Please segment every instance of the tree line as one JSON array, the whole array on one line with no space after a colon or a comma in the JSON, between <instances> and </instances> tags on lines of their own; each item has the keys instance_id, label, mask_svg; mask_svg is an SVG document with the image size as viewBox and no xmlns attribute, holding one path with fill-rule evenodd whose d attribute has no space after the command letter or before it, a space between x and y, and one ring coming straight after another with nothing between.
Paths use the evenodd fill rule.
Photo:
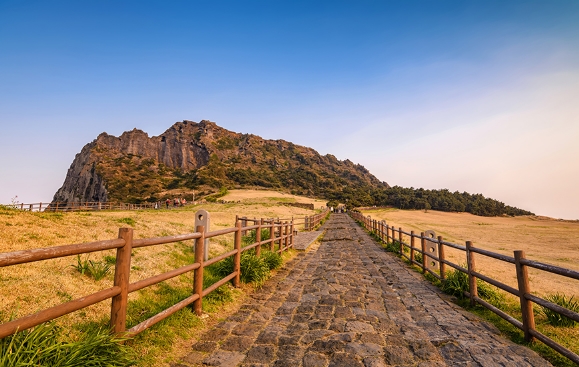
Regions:
<instances>
[{"instance_id":1,"label":"tree line","mask_svg":"<svg viewBox=\"0 0 579 367\"><path fill-rule=\"evenodd\" d=\"M465 192L451 192L447 189L431 190L420 188L416 189L412 187L406 188L399 186L396 186L381 190L372 190L362 193L355 190L351 190L333 195L329 204L334 207L338 202L344 203L350 208L358 206L391 206L402 209L420 209L427 210L431 209L448 212L466 212L482 216L496 216L507 215L511 216L528 215L533 215L532 212L507 205L497 200L483 196L482 194L472 194Z\"/></svg>"}]
</instances>

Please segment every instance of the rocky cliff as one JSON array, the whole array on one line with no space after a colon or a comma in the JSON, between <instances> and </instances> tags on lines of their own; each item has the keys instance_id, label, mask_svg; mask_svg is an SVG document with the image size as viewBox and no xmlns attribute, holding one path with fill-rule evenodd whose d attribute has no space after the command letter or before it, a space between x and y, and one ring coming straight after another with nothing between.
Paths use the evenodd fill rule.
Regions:
<instances>
[{"instance_id":1,"label":"rocky cliff","mask_svg":"<svg viewBox=\"0 0 579 367\"><path fill-rule=\"evenodd\" d=\"M372 204L370 192L390 187L386 183L380 181L362 166L347 160L341 161L330 155L323 156L312 149L281 140L266 140L251 134L240 134L224 129L209 121L198 122L186 121L176 123L161 135L150 137L145 132L135 129L117 137L102 133L78 153L69 169L63 185L55 194L53 201L65 202L78 201L119 201L130 202L153 201L177 195L192 198L193 193L208 194L222 188L260 187L281 189L297 194L318 196L330 199L352 199L351 204Z\"/></svg>"}]
</instances>

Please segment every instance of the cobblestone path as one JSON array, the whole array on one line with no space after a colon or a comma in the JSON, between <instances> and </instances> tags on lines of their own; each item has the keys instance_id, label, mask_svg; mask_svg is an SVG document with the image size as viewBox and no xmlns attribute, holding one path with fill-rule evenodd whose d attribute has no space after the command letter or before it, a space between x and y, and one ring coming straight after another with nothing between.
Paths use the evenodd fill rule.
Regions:
<instances>
[{"instance_id":1,"label":"cobblestone path","mask_svg":"<svg viewBox=\"0 0 579 367\"><path fill-rule=\"evenodd\" d=\"M334 214L323 226L327 231L321 244L298 256L273 277L260 291L255 292L239 311L204 334L177 366L298 366L305 367L456 366L549 366L551 365L528 348L514 344L499 335L496 329L453 304L435 288L379 246L345 214Z\"/></svg>"}]
</instances>

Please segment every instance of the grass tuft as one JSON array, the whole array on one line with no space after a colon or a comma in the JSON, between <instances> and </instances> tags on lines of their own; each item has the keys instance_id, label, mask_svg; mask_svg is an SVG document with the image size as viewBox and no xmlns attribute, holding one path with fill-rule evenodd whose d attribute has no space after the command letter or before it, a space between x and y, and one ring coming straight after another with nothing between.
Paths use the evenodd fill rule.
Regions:
<instances>
[{"instance_id":1,"label":"grass tuft","mask_svg":"<svg viewBox=\"0 0 579 367\"><path fill-rule=\"evenodd\" d=\"M262 252L261 253L261 257L262 261L266 264L269 269L272 270L277 269L282 266L283 262L283 258L277 253L269 251L264 251Z\"/></svg>"},{"instance_id":2,"label":"grass tuft","mask_svg":"<svg viewBox=\"0 0 579 367\"><path fill-rule=\"evenodd\" d=\"M77 264L71 266L77 270L82 275L86 275L91 277L98 281L102 279L110 272L112 264L105 259L105 261L93 261L88 259L88 255L86 258L82 259L80 255L77 255Z\"/></svg>"},{"instance_id":3,"label":"grass tuft","mask_svg":"<svg viewBox=\"0 0 579 367\"><path fill-rule=\"evenodd\" d=\"M545 307L541 306L541 312L546 316L548 323L554 326L569 327L574 327L577 323L576 321L558 313L549 309ZM568 297L563 294L558 293L556 294L547 296L546 299L548 301L556 304L579 314L579 301L574 300L574 296Z\"/></svg>"},{"instance_id":4,"label":"grass tuft","mask_svg":"<svg viewBox=\"0 0 579 367\"><path fill-rule=\"evenodd\" d=\"M240 261L241 271L240 280L244 283L252 283L259 287L268 279L270 271L269 267L262 258L258 258L254 253L247 251L242 253ZM234 257L230 256L216 264L214 268L216 274L221 277L225 277L233 272L233 267Z\"/></svg>"},{"instance_id":5,"label":"grass tuft","mask_svg":"<svg viewBox=\"0 0 579 367\"><path fill-rule=\"evenodd\" d=\"M124 346L123 342L128 339L112 335L105 329L98 329L83 333L79 339L74 341L62 341L64 330L58 327L53 323L44 323L32 329L23 331L0 340L0 366L6 367L13 366L60 366L64 367L87 366L129 366L134 364L134 357L128 347Z\"/></svg>"},{"instance_id":6,"label":"grass tuft","mask_svg":"<svg viewBox=\"0 0 579 367\"><path fill-rule=\"evenodd\" d=\"M128 217L124 217L117 220L117 222L124 224L130 225L130 226L134 227L136 223L136 221L132 218Z\"/></svg>"}]
</instances>

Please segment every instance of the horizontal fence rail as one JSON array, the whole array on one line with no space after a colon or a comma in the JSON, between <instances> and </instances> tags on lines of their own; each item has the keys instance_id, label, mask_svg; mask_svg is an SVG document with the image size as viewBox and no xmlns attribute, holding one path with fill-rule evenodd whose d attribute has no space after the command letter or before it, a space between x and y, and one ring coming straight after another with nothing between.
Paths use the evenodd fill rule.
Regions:
<instances>
[{"instance_id":1,"label":"horizontal fence rail","mask_svg":"<svg viewBox=\"0 0 579 367\"><path fill-rule=\"evenodd\" d=\"M43 202L26 204L22 203L2 204L2 206L14 209L33 212L75 211L85 211L108 210L144 210L180 207L192 204L190 203L180 203L176 204L172 201L168 206L164 201L140 203L140 204L117 202L98 202L80 201L78 202Z\"/></svg>"},{"instance_id":2,"label":"horizontal fence rail","mask_svg":"<svg viewBox=\"0 0 579 367\"><path fill-rule=\"evenodd\" d=\"M270 223L272 220L276 223L281 223L285 221L291 221L295 226L299 225L303 225L303 229L306 231L311 231L318 227L330 214L330 210L327 208L320 213L314 215L308 216L301 218L293 218L279 219L281 218L266 219L260 218L262 219L243 217L237 217L242 223L245 227L249 223L257 224L260 220L263 223Z\"/></svg>"},{"instance_id":3,"label":"horizontal fence rail","mask_svg":"<svg viewBox=\"0 0 579 367\"><path fill-rule=\"evenodd\" d=\"M393 249L402 257L414 265L419 266L424 274L429 273L444 283L446 276L446 266L451 267L467 275L469 283L469 291L464 294L469 298L471 305L479 304L493 312L522 331L526 341L532 341L534 337L575 363L579 365L579 355L561 345L547 336L536 330L534 316L533 303L537 304L578 322L579 314L541 298L531 293L528 272L528 267L530 267L572 279L579 280L579 272L549 264L526 259L524 251L514 251L513 257L500 254L474 247L471 241L467 241L462 245L444 241L442 237L432 238L424 232L417 234L413 231L407 232L389 225L384 221L378 221L355 210L349 211L351 217ZM477 278L519 298L522 322L482 299L478 297ZM477 254L512 265L517 277L517 289L476 271L475 254ZM445 256L445 247L453 248L465 252L466 268L451 262ZM437 254L427 250L427 243L434 244L437 249ZM422 262L416 261L415 253L421 254ZM420 241L420 246L416 246L416 241Z\"/></svg>"},{"instance_id":4,"label":"horizontal fence rail","mask_svg":"<svg viewBox=\"0 0 579 367\"><path fill-rule=\"evenodd\" d=\"M113 287L76 299L0 325L0 339L21 331L111 298L111 314L110 323L112 331L132 335L139 333L187 306L192 304L195 312L201 315L203 298L230 280L235 287L239 287L241 271L240 262L242 252L253 250L258 258L261 254L261 245L269 245L269 251L281 253L294 247L295 228L296 222L291 219L242 219L238 215L234 227L207 232L204 226L196 226L196 232L171 236L152 238L134 239L132 228L120 228L118 238L109 240L4 253L0 253L0 267L4 267L105 250L116 249L116 257ZM193 272L193 291L190 296L156 315L127 330L126 326L128 294L183 274ZM130 284L131 258L132 250L136 248L177 242L186 240L195 240L195 262ZM232 256L234 257L234 271L203 290L203 268ZM204 243L206 239L234 233L234 250L206 260ZM308 229L313 229L314 224L320 222L320 216L329 214L324 212L304 218L304 222L309 223ZM255 242L242 247L242 236L255 229ZM262 229L269 229L269 238L261 238Z\"/></svg>"}]
</instances>

